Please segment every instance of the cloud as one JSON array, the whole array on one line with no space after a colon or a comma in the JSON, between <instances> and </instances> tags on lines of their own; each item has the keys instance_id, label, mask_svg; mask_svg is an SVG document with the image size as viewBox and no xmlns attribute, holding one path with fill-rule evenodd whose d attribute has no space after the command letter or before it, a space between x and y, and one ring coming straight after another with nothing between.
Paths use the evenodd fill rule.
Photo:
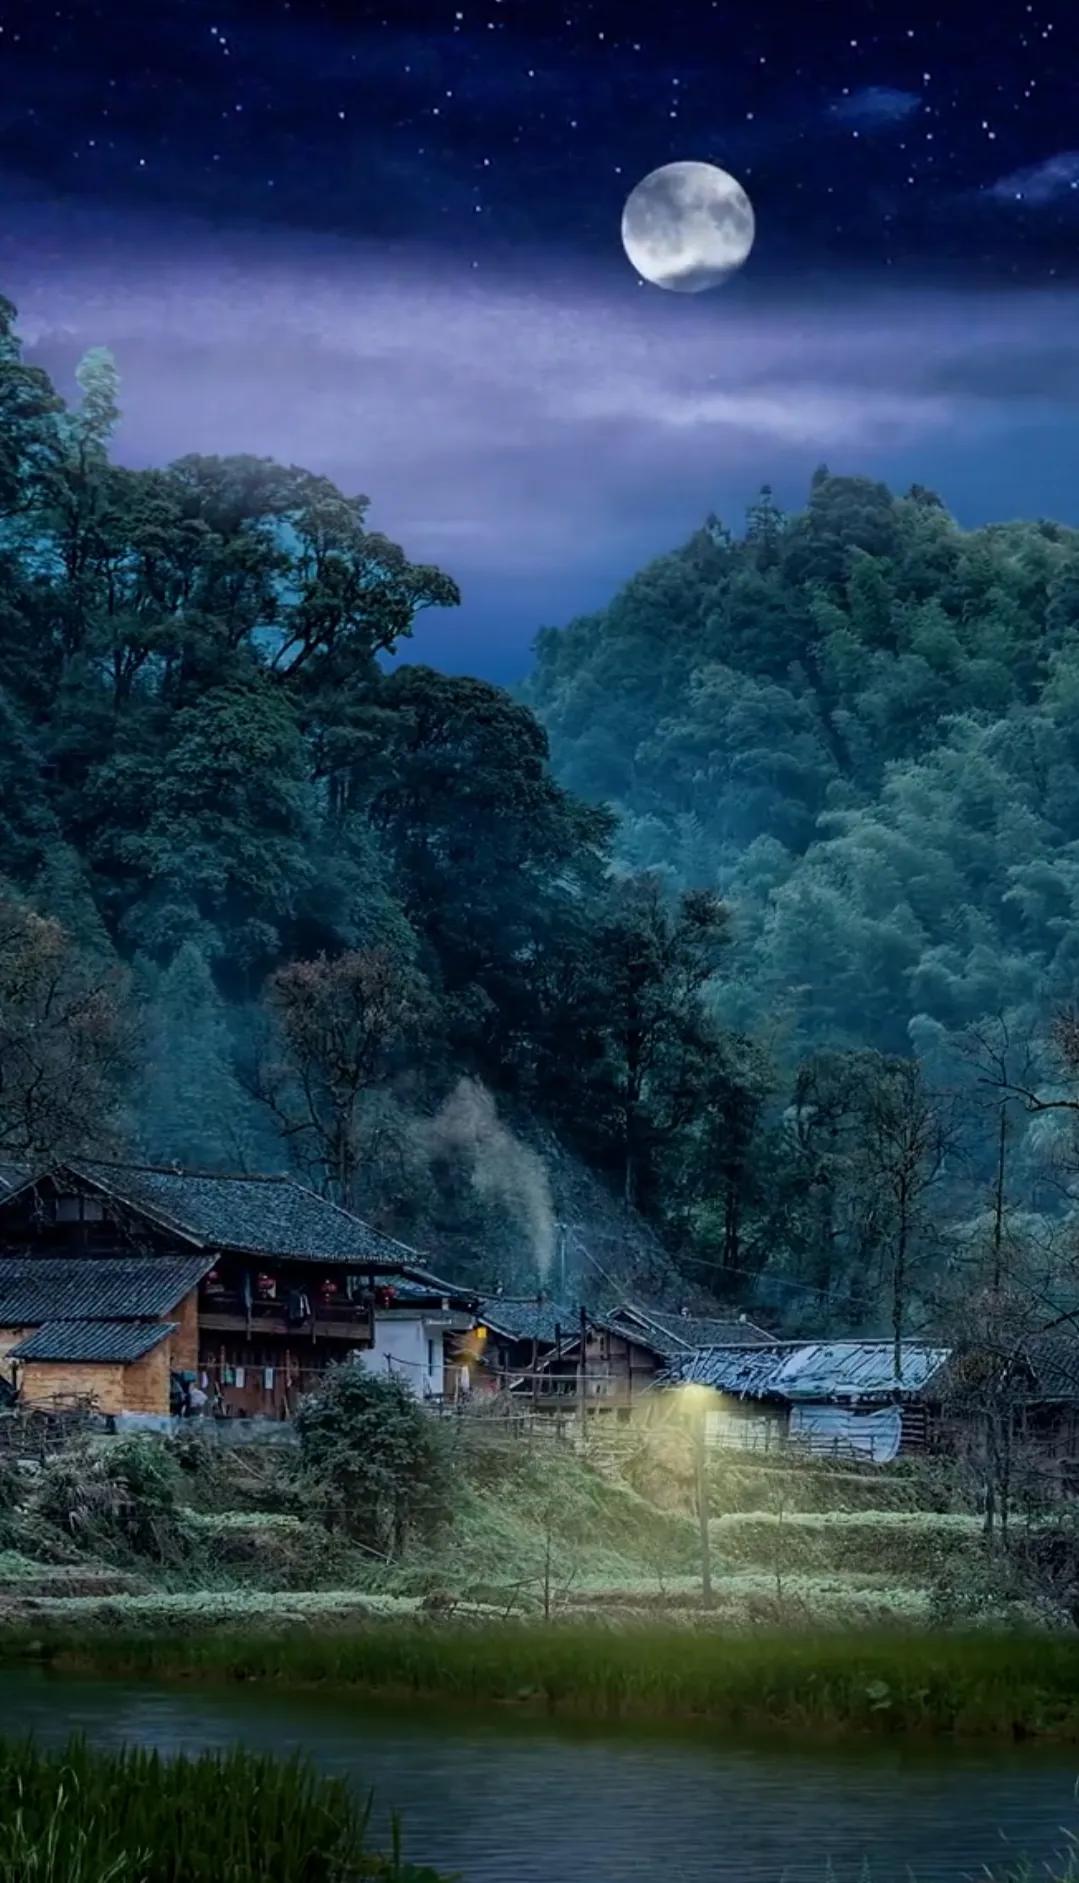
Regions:
<instances>
[{"instance_id":1,"label":"cloud","mask_svg":"<svg viewBox=\"0 0 1079 1883\"><path fill-rule=\"evenodd\" d=\"M163 462L187 452L252 452L306 465L372 497L372 520L419 558L442 561L462 583L467 610L424 629L459 649L469 632L522 654L534 628L600 602L614 580L685 534L713 507L736 521L758 484L771 480L797 497L817 461L894 479L932 481L939 457L970 466L1009 461L1006 438L1050 408L1063 431L1079 406L1079 294L998 296L907 290L869 295L843 280L825 297L768 295L748 279L688 306L684 298L634 287L630 271L560 274L538 256L515 276L473 271L425 251L265 233L223 241L220 230L131 224L106 242L91 219L60 227L58 211L34 240L0 237L0 286L17 301L31 353L56 372L69 393L78 353L99 342L116 351L123 379L118 455L131 464Z\"/></svg>"},{"instance_id":2,"label":"cloud","mask_svg":"<svg viewBox=\"0 0 1079 1883\"><path fill-rule=\"evenodd\" d=\"M833 102L829 109L833 116L868 128L901 122L919 108L922 101L920 95L910 91L882 86L871 86L859 90Z\"/></svg>"},{"instance_id":3,"label":"cloud","mask_svg":"<svg viewBox=\"0 0 1079 1883\"><path fill-rule=\"evenodd\" d=\"M989 186L988 194L996 200L1007 203L1017 202L1034 207L1047 206L1066 198L1074 191L1079 197L1079 150L1069 150L1057 153L1037 164L1020 169L1005 175Z\"/></svg>"}]
</instances>

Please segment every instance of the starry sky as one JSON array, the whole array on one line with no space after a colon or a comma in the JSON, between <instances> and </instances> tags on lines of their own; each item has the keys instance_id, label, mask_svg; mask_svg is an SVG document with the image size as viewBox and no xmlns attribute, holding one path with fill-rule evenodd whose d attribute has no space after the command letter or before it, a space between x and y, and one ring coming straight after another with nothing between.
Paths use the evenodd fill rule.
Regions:
<instances>
[{"instance_id":1,"label":"starry sky","mask_svg":"<svg viewBox=\"0 0 1079 1883\"><path fill-rule=\"evenodd\" d=\"M187 451L250 450L305 464L372 498L372 522L459 578L462 609L425 620L412 651L435 664L511 680L524 673L535 628L599 606L619 581L714 510L735 526L762 480L795 505L815 464L934 485L965 524L1025 513L1079 519L1079 128L1075 108L1079 16L1046 0L821 0L661 0L122 0L0 0L0 289L17 302L28 350L70 391L76 359L92 343L115 350L125 385L117 455L132 463L160 462ZM656 165L688 156L720 164L738 176L754 202L758 240L745 270L704 295L671 295L640 281L622 252L618 224L627 191Z\"/></svg>"}]
</instances>

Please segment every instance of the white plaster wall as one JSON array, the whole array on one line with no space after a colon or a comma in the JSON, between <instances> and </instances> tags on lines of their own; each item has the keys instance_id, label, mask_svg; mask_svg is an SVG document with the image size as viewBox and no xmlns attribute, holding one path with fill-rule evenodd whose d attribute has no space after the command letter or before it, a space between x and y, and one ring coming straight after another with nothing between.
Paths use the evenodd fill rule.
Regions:
<instances>
[{"instance_id":1,"label":"white plaster wall","mask_svg":"<svg viewBox=\"0 0 1079 1883\"><path fill-rule=\"evenodd\" d=\"M444 1389L444 1329L440 1326L431 1326L419 1316L381 1315L376 1309L373 1346L359 1352L360 1362L368 1369L382 1376L392 1373L403 1380L417 1396L441 1395ZM433 1350L433 1365L429 1365L429 1341Z\"/></svg>"}]
</instances>

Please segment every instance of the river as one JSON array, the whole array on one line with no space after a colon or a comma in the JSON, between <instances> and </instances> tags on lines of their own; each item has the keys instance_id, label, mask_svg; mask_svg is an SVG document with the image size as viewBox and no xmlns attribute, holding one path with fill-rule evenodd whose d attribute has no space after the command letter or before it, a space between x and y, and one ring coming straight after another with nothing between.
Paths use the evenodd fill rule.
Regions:
<instances>
[{"instance_id":1,"label":"river","mask_svg":"<svg viewBox=\"0 0 1079 1883\"><path fill-rule=\"evenodd\" d=\"M1079 1826L1075 1781L1079 1755L961 1751L951 1747L849 1751L738 1744L695 1735L563 1729L511 1717L455 1713L430 1700L409 1709L347 1699L283 1696L244 1688L177 1688L54 1676L32 1670L0 1674L3 1729L29 1731L48 1742L77 1731L98 1744L138 1743L171 1752L235 1744L282 1753L302 1750L326 1771L348 1776L365 1792L374 1789L380 1825L394 1809L403 1816L407 1855L479 1883L556 1883L583 1875L594 1883L825 1883L829 1865L836 1883L856 1883L867 1860L875 1883L951 1883L1024 1856L1043 1864L1065 1847L1067 1825Z\"/></svg>"}]
</instances>

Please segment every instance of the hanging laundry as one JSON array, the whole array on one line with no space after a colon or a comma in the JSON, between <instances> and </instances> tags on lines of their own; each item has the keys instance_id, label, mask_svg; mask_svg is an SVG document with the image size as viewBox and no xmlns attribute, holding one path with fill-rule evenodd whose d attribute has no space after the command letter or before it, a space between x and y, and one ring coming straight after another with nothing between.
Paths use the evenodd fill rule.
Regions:
<instances>
[{"instance_id":1,"label":"hanging laundry","mask_svg":"<svg viewBox=\"0 0 1079 1883\"><path fill-rule=\"evenodd\" d=\"M296 1288L289 1291L286 1304L286 1311L289 1324L297 1326L305 1324L311 1319L311 1309L309 1297L304 1290Z\"/></svg>"}]
</instances>

